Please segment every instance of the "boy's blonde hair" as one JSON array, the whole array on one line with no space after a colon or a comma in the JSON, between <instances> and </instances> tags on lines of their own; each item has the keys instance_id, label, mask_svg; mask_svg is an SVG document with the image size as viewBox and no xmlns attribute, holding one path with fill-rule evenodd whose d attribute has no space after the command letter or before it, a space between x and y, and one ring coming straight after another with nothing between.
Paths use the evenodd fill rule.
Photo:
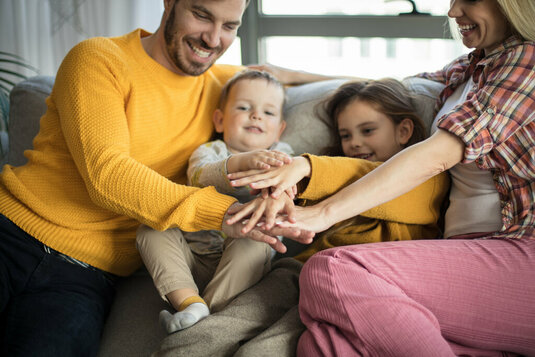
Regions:
<instances>
[{"instance_id":1,"label":"boy's blonde hair","mask_svg":"<svg viewBox=\"0 0 535 357\"><path fill-rule=\"evenodd\" d=\"M278 87L282 90L283 94L283 105L286 100L286 96L285 89L282 83L272 75L270 73L263 71L248 69L236 73L231 79L229 79L226 83L222 89L218 108L223 110L227 102L230 91L235 84L242 80L265 80L268 84L272 84Z\"/></svg>"}]
</instances>

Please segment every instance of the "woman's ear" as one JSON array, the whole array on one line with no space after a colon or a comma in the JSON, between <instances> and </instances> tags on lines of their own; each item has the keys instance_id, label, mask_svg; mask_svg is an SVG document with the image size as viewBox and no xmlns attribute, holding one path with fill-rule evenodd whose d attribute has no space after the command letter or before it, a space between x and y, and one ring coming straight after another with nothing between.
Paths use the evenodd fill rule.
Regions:
<instances>
[{"instance_id":1,"label":"woman's ear","mask_svg":"<svg viewBox=\"0 0 535 357\"><path fill-rule=\"evenodd\" d=\"M223 133L223 113L220 109L216 109L214 112L213 117L214 129L215 127L216 132L221 133Z\"/></svg>"},{"instance_id":2,"label":"woman's ear","mask_svg":"<svg viewBox=\"0 0 535 357\"><path fill-rule=\"evenodd\" d=\"M404 118L397 126L397 135L398 143L402 145L406 145L409 141L412 136L414 129L414 125L413 121L409 118Z\"/></svg>"}]
</instances>

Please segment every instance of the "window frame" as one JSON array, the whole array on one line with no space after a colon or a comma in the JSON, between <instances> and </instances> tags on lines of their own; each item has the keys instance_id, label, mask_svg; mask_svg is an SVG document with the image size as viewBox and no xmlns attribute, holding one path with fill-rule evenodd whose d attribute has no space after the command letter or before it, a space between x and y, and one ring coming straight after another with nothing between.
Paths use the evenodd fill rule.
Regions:
<instances>
[{"instance_id":1,"label":"window frame","mask_svg":"<svg viewBox=\"0 0 535 357\"><path fill-rule=\"evenodd\" d=\"M452 39L449 29L447 16L425 15L389 15L385 16L371 15L268 15L261 13L261 0L252 0L243 16L243 22L238 32L241 42L241 58L244 65L264 62L266 57L263 41L264 37L279 36L305 36L369 38L374 37L391 38Z\"/></svg>"}]
</instances>

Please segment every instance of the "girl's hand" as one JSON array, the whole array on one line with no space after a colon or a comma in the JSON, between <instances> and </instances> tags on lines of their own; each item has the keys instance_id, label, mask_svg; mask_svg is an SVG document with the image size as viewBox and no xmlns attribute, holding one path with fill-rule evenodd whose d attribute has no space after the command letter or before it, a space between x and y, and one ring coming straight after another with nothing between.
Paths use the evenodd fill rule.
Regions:
<instances>
[{"instance_id":1,"label":"girl's hand","mask_svg":"<svg viewBox=\"0 0 535 357\"><path fill-rule=\"evenodd\" d=\"M263 188L261 189L255 189L250 191L251 196L252 195L256 195L261 194L262 198L266 198L271 195L270 188ZM298 193L298 189L296 185L293 185L292 187L284 191L292 200L295 200Z\"/></svg>"},{"instance_id":2,"label":"girl's hand","mask_svg":"<svg viewBox=\"0 0 535 357\"><path fill-rule=\"evenodd\" d=\"M295 157L291 163L280 167L272 168L268 170L252 170L234 173L228 175L232 187L249 185L254 189L261 189L271 187L271 197L278 198L284 191L289 190L305 177L310 176L311 167L308 159L304 157Z\"/></svg>"},{"instance_id":3,"label":"girl's hand","mask_svg":"<svg viewBox=\"0 0 535 357\"><path fill-rule=\"evenodd\" d=\"M227 173L233 173L251 170L267 170L274 167L279 167L292 162L292 157L285 153L274 150L257 150L253 151L235 154L230 156L227 161Z\"/></svg>"},{"instance_id":4,"label":"girl's hand","mask_svg":"<svg viewBox=\"0 0 535 357\"><path fill-rule=\"evenodd\" d=\"M292 199L287 194L283 194L277 200L269 196L265 198L261 196L235 209L229 209L228 213L233 216L225 222L230 225L231 225L242 221L248 217L248 218L241 232L245 234L258 226L262 227L262 229L269 230L275 226L277 216L282 214L289 221L293 223L295 222L294 216L295 212L295 207Z\"/></svg>"}]
</instances>

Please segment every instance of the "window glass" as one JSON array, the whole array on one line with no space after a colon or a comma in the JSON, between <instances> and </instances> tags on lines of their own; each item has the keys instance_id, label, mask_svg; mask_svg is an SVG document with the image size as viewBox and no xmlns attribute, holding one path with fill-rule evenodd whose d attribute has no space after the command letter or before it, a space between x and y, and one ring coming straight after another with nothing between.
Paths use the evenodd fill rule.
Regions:
<instances>
[{"instance_id":1,"label":"window glass","mask_svg":"<svg viewBox=\"0 0 535 357\"><path fill-rule=\"evenodd\" d=\"M294 37L266 37L263 42L265 57L265 62L289 68L331 75L352 76L371 78L393 77L398 79L426 71L436 71L460 55L469 51L458 40L444 39L412 39L402 38L396 39L374 38L295 37Z\"/></svg>"},{"instance_id":2,"label":"window glass","mask_svg":"<svg viewBox=\"0 0 535 357\"><path fill-rule=\"evenodd\" d=\"M410 2L405 0L368 0L364 1L360 0L353 0L351 1L345 0L313 1L307 0L265 0L261 2L261 9L264 14L275 15L317 15L334 14L357 15L391 15L412 11L412 6ZM418 11L429 13L433 15L445 15L449 8L449 1L445 0L414 0Z\"/></svg>"},{"instance_id":3,"label":"window glass","mask_svg":"<svg viewBox=\"0 0 535 357\"><path fill-rule=\"evenodd\" d=\"M222 56L218 59L217 63L223 64L240 65L242 64L241 55L241 44L240 39L241 38L237 37L236 38L232 44Z\"/></svg>"}]
</instances>

